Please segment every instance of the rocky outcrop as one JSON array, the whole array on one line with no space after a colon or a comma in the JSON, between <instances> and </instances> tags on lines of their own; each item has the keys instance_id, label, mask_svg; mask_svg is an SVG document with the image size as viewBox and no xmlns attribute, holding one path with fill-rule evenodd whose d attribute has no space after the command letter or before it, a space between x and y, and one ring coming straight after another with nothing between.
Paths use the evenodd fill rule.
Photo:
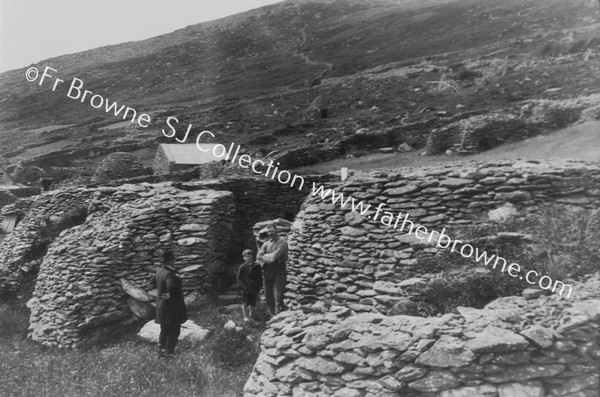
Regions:
<instances>
[{"instance_id":1,"label":"rocky outcrop","mask_svg":"<svg viewBox=\"0 0 600 397\"><path fill-rule=\"evenodd\" d=\"M202 327L190 320L188 320L181 325L181 332L178 338L179 343L180 342L199 343L205 340L210 333L210 330ZM144 325L137 335L142 340L152 343L159 343L160 325L153 320L151 320Z\"/></svg>"},{"instance_id":2,"label":"rocky outcrop","mask_svg":"<svg viewBox=\"0 0 600 397\"><path fill-rule=\"evenodd\" d=\"M581 293L575 302L548 295L531 301L516 297L501 298L482 309L459 307L457 313L431 318L422 318L403 315L389 316L373 313L357 313L345 307L325 305L321 302L295 311L284 312L272 319L261 339L262 350L244 389L244 397L263 396L404 396L408 397L427 396L453 397L488 396L492 397L539 396L597 396L600 349L597 343L600 323L600 275L576 286Z\"/></svg>"},{"instance_id":3,"label":"rocky outcrop","mask_svg":"<svg viewBox=\"0 0 600 397\"><path fill-rule=\"evenodd\" d=\"M367 215L362 216L349 205L342 209L339 203L333 204L330 196L324 200L318 195L309 195L295 221L288 239L290 254L288 265L288 296L290 305L307 304L324 299L333 301L357 311L378 311L385 314L399 300L427 284L419 264L421 260L432 257L439 252L435 245L416 238L414 233L407 234L411 222L439 232L444 228L453 239L451 228L473 223L473 217L510 203L520 212L534 211L546 203L574 204L581 207L596 208L600 205L600 166L592 163L574 162L549 162L500 161L483 163L459 163L451 165L380 171L353 176L344 183L326 184L347 198L353 197L357 208L359 200L371 207ZM384 211L403 214L395 229L396 218L382 223ZM372 219L376 209L382 203L382 209L377 220ZM407 213L408 219L404 231L400 231Z\"/></svg>"}]
</instances>

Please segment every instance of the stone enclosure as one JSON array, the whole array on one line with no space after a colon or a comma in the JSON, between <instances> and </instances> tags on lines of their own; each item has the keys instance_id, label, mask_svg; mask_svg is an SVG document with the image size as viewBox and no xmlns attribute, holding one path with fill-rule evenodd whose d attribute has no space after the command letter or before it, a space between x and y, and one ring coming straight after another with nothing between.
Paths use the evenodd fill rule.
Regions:
<instances>
[{"instance_id":1,"label":"stone enclosure","mask_svg":"<svg viewBox=\"0 0 600 397\"><path fill-rule=\"evenodd\" d=\"M357 313L344 306L327 306L319 304L283 313L274 318L261 340L262 350L252 373L245 386L245 396L283 396L390 397L394 396L481 397L538 397L549 396L594 397L598 395L598 363L600 356L598 329L600 322L600 279L596 277L577 287L581 294L577 302L560 299L555 295L528 301L520 297L501 298L480 309L461 307L456 314L425 318L401 315L387 316L377 313Z\"/></svg>"},{"instance_id":2,"label":"stone enclosure","mask_svg":"<svg viewBox=\"0 0 600 397\"><path fill-rule=\"evenodd\" d=\"M581 283L570 300L555 295L529 300L518 297L500 298L483 309L459 308L458 313L429 318L385 314L395 303L415 292L424 283L418 262L438 254L439 250L409 235L310 194L313 181L376 207L382 202L386 211L409 213L410 220L434 230L469 224L482 214L510 203L518 212L536 211L548 202L596 209L600 201L600 165L573 161L496 161L358 173L343 183L324 177L307 178L303 192L264 178L239 177L191 182L144 183L62 189L6 205L2 214L17 214L20 221L0 246L0 293L15 294L30 282L35 286L31 301L30 338L52 347L80 347L96 330L125 324L152 312L153 290L148 283L165 249L174 249L187 293L210 292L219 276L238 264L242 249L256 247L255 235L266 220L294 221L287 237L290 249L287 300L292 310L273 318L261 339L261 353L245 388L246 396L473 396L593 396L598 390L598 333L600 300L597 276Z\"/></svg>"},{"instance_id":3,"label":"stone enclosure","mask_svg":"<svg viewBox=\"0 0 600 397\"><path fill-rule=\"evenodd\" d=\"M294 310L275 317L261 339L261 354L245 387L246 396L438 396L449 397L472 396L595 396L598 392L600 301L598 276L574 288L575 292L571 300L555 295L529 300L519 297L500 298L481 309L461 307L458 313L429 318L385 314L396 303L414 295L429 281L422 278L419 262L438 253L438 249L410 235L367 218L318 196L308 196L288 235L290 250L287 301ZM387 211L409 213L409 219L432 230L470 224L479 216L508 203L521 212L534 212L550 202L596 209L600 203L600 167L596 164L576 162L501 161L381 171L358 175L345 182L326 185L375 207L382 203Z\"/></svg>"},{"instance_id":4,"label":"stone enclosure","mask_svg":"<svg viewBox=\"0 0 600 397\"><path fill-rule=\"evenodd\" d=\"M384 225L378 220L368 219L350 210L350 205L343 209L331 203L331 198L324 200L318 195L308 197L296 218L289 239L290 251L288 296L292 304L304 304L326 299L346 306L356 311L379 311L384 313L402 297L423 287L419 265L421 260L435 255L438 249L408 233L409 223L404 231ZM520 211L534 211L544 204L553 202L591 208L600 207L600 165L575 162L503 162L420 168L374 172L354 178L336 186L336 191L371 204L371 215L380 203L384 203L384 210L408 215L411 221L438 232L445 228L451 231L452 227L471 224L476 216L509 203Z\"/></svg>"},{"instance_id":5,"label":"stone enclosure","mask_svg":"<svg viewBox=\"0 0 600 397\"><path fill-rule=\"evenodd\" d=\"M232 271L231 266L238 265L241 250L255 247L252 225L273 218L291 218L297 211L306 194L266 179L241 178L234 180L209 180L201 182L178 182L127 184L115 187L104 186L68 188L17 202L3 208L3 214L19 214L21 220L0 246L0 293L7 295L19 293L25 285L34 284L33 298L27 304L31 311L30 334L32 339L52 347L79 347L99 328L120 326L138 318L151 316L153 299L152 288L148 283L161 262L162 251L172 249L177 259L175 264L182 276L185 292L189 294L210 292L216 288L220 277Z\"/></svg>"}]
</instances>

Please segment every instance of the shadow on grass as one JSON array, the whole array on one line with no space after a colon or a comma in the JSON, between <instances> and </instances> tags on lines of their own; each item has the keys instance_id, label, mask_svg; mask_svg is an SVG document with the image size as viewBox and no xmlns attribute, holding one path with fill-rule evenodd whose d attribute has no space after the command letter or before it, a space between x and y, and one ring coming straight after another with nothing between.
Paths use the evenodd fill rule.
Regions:
<instances>
[{"instance_id":1,"label":"shadow on grass","mask_svg":"<svg viewBox=\"0 0 600 397\"><path fill-rule=\"evenodd\" d=\"M265 327L264 323L255 323L237 332L224 331L223 324L232 318L236 323L242 323L240 314L222 315L214 302L208 302L201 308L190 312L190 316L195 322L214 331L209 338L201 344L182 343L178 346L175 358L166 360L158 357L157 346L137 340L134 335L124 335L116 342L94 347L81 351L48 349L26 339L28 313L21 303L0 303L0 358L0 381L4 393L11 396L222 396L241 396L244 384L258 355L258 339Z\"/></svg>"}]
</instances>

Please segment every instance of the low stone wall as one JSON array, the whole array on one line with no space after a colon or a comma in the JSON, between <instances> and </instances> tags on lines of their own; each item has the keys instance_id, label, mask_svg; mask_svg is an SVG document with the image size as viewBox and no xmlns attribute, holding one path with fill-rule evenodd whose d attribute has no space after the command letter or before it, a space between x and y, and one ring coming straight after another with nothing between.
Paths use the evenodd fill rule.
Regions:
<instances>
[{"instance_id":1,"label":"low stone wall","mask_svg":"<svg viewBox=\"0 0 600 397\"><path fill-rule=\"evenodd\" d=\"M428 155L440 154L450 149L455 153L472 153L490 149L508 141L518 141L540 134L544 131L559 129L577 122L583 122L598 119L598 103L600 95L594 94L588 96L557 100L538 99L519 102L518 106L487 114L479 115L451 122L445 125L432 129L428 136L425 150Z\"/></svg>"},{"instance_id":2,"label":"low stone wall","mask_svg":"<svg viewBox=\"0 0 600 397\"><path fill-rule=\"evenodd\" d=\"M510 202L520 211L532 211L547 203L573 204L579 207L596 208L600 205L600 165L594 163L572 162L548 162L501 161L482 163L462 163L439 166L373 172L354 177L344 183L328 184L326 188L335 187L337 192L371 205L370 218L380 203L384 204L382 211L401 212L403 216L396 229L351 211L349 203L343 210L338 203L332 204L330 196L324 200L319 196L309 195L295 221L288 239L290 250L287 293L291 306L329 299L357 311L379 311L384 313L403 296L412 285L408 279L422 275L418 260L436 255L439 250L400 230L405 214L416 224L441 233L444 226L452 237L452 226L472 224L475 217Z\"/></svg>"},{"instance_id":3,"label":"low stone wall","mask_svg":"<svg viewBox=\"0 0 600 397\"><path fill-rule=\"evenodd\" d=\"M162 262L162 251L172 249L176 257L175 266L180 269L184 292L210 289L213 274L223 270L232 226L234 207L233 196L230 192L206 190L194 191L181 191L167 184L151 185L127 185L117 188L97 188L90 206L90 212L84 224L67 229L50 245L40 267L32 299L27 303L31 311L30 324L30 338L51 347L78 347L82 342L88 330L108 324L120 325L119 321L133 318L138 308L151 300L151 295L144 292L152 289L148 282ZM131 285L134 293L127 294L124 285Z\"/></svg>"},{"instance_id":4,"label":"low stone wall","mask_svg":"<svg viewBox=\"0 0 600 397\"><path fill-rule=\"evenodd\" d=\"M261 339L262 350L244 389L244 397L264 396L383 397L387 396L490 397L597 396L600 358L600 275L576 286L580 293L578 301L563 300L554 295L527 301L520 297L501 298L487 305L484 309L458 308L458 313L431 318L404 316L386 316L376 313L358 313L341 306L327 307L321 303L295 311L284 312L272 319Z\"/></svg>"}]
</instances>

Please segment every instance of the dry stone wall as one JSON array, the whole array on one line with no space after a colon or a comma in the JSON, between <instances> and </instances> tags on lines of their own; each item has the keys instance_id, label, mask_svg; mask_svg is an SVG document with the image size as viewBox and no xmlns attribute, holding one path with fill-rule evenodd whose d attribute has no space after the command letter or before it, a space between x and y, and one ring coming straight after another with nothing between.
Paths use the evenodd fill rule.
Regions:
<instances>
[{"instance_id":1,"label":"dry stone wall","mask_svg":"<svg viewBox=\"0 0 600 397\"><path fill-rule=\"evenodd\" d=\"M594 94L589 96L558 100L537 99L520 102L517 107L481 115L476 115L456 121L452 121L443 126L432 129L428 136L425 150L428 155L444 153L448 149L455 153L471 153L489 149L509 141L519 141L529 137L538 135L544 131L563 128L574 123L595 120L599 120L599 103L600 95Z\"/></svg>"},{"instance_id":2,"label":"dry stone wall","mask_svg":"<svg viewBox=\"0 0 600 397\"><path fill-rule=\"evenodd\" d=\"M17 291L25 275L34 277L48 245L62 230L83 222L89 206L97 195L129 185L121 183L117 186L73 187L48 192L42 195L15 202L4 207L1 216L18 212L21 221L14 230L0 245L0 294ZM263 177L244 177L242 178L227 178L197 181L167 183L182 191L221 190L232 192L234 204L232 229L228 247L224 251L227 255L229 263L238 264L243 249L256 247L252 229L255 223L275 218L293 219L309 191L310 182L307 177L306 188L302 191ZM331 176L325 176L321 180L327 180Z\"/></svg>"},{"instance_id":3,"label":"dry stone wall","mask_svg":"<svg viewBox=\"0 0 600 397\"><path fill-rule=\"evenodd\" d=\"M473 223L473 217L511 202L519 211L533 211L546 203L555 202L593 208L600 206L600 165L593 163L561 161L549 162L501 161L482 163L462 163L450 165L374 172L354 177L344 183L328 184L347 197L351 196L372 206L371 216L380 203L384 204L383 210L406 214L412 222L439 232L444 228ZM349 205L342 209L338 203L332 204L330 196L325 201L319 196L310 195L304 204L293 225L288 240L290 248L287 295L292 306L327 299L357 311L386 311L414 288L421 287L424 280L420 279L419 260L436 254L437 249L424 243L411 234L400 231L402 219L396 229L352 211Z\"/></svg>"},{"instance_id":4,"label":"dry stone wall","mask_svg":"<svg viewBox=\"0 0 600 397\"><path fill-rule=\"evenodd\" d=\"M58 233L67 228L83 222L87 209L87 204L91 199L94 193L94 189L80 188L73 188L64 190L51 192L24 200L20 200L13 204L3 208L3 213L28 213L0 245L0 295L17 291L24 277L28 275L34 276L39 266L39 262L45 253L47 246Z\"/></svg>"},{"instance_id":5,"label":"dry stone wall","mask_svg":"<svg viewBox=\"0 0 600 397\"><path fill-rule=\"evenodd\" d=\"M50 245L40 267L32 299L27 304L31 311L30 324L30 338L48 346L75 347L80 346L89 330L109 324L118 325L144 311L151 300L152 286L148 283L160 264L162 251L172 249L176 258L175 265L180 271L185 293L209 289L214 274L223 270L226 253L232 228L234 206L232 193L212 190L183 191L166 184L152 185L125 185L118 188L96 188L85 223L66 230Z\"/></svg>"},{"instance_id":6,"label":"dry stone wall","mask_svg":"<svg viewBox=\"0 0 600 397\"><path fill-rule=\"evenodd\" d=\"M142 289L160 262L160 250L173 245L186 292L196 291L205 292L210 286L213 276L232 269L228 265L238 266L242 249L256 247L252 227L257 222L275 218L292 218L299 208L307 193L265 178L226 178L196 182L178 182L127 184L107 186L75 187L54 191L26 200L22 200L5 207L5 214L19 213L23 219L0 245L0 293L20 292L24 281L37 279L33 298L28 304L31 311L30 337L49 346L78 347L89 334L104 326L119 324L150 313L152 300L148 288Z\"/></svg>"},{"instance_id":7,"label":"dry stone wall","mask_svg":"<svg viewBox=\"0 0 600 397\"><path fill-rule=\"evenodd\" d=\"M562 299L556 295L529 300L519 297L500 298L481 309L458 307L458 313L430 318L413 317L404 315L388 316L377 313L357 313L344 306L325 306L322 302L293 311L284 312L273 318L261 338L262 351L244 388L245 397L265 396L384 397L388 396L467 397L537 397L550 396L597 397L600 355L600 277L596 276L577 286L579 293L577 300Z\"/></svg>"},{"instance_id":8,"label":"dry stone wall","mask_svg":"<svg viewBox=\"0 0 600 397\"><path fill-rule=\"evenodd\" d=\"M230 257L233 263L239 263L243 249L255 249L256 245L253 228L256 223L279 218L291 221L293 220L310 191L313 180L317 183L325 182L334 179L332 175L306 177L304 187L301 192L297 187L292 187L264 177L246 177L226 178L186 183L179 183L175 185L185 190L192 189L207 188L231 191L234 196L235 205L234 226L230 250Z\"/></svg>"}]
</instances>

